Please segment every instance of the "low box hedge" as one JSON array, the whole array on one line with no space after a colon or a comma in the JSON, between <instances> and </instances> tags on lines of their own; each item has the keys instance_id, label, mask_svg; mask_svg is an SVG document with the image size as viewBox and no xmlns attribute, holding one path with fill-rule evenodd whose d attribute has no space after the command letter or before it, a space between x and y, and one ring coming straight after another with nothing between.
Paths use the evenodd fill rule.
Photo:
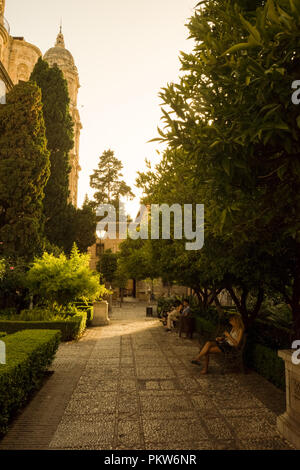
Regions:
<instances>
[{"instance_id":1,"label":"low box hedge","mask_svg":"<svg viewBox=\"0 0 300 470\"><path fill-rule=\"evenodd\" d=\"M271 382L280 389L285 390L285 365L283 360L278 357L277 351L270 348L266 346L256 343L249 343L246 348L245 359L247 366L251 368Z\"/></svg>"},{"instance_id":2,"label":"low box hedge","mask_svg":"<svg viewBox=\"0 0 300 470\"><path fill-rule=\"evenodd\" d=\"M27 401L31 393L40 387L45 372L53 360L60 342L61 335L60 331L40 330L28 330L5 336L2 340L6 345L6 365L0 365L0 436L5 433L10 419Z\"/></svg>"},{"instance_id":3,"label":"low box hedge","mask_svg":"<svg viewBox=\"0 0 300 470\"><path fill-rule=\"evenodd\" d=\"M73 304L75 305L75 306L78 311L82 312L82 311L87 313L87 326L90 326L92 323L94 312L93 304L90 301L88 304L84 303L77 302Z\"/></svg>"},{"instance_id":4,"label":"low box hedge","mask_svg":"<svg viewBox=\"0 0 300 470\"><path fill-rule=\"evenodd\" d=\"M249 334L253 343L258 343L268 347L272 349L287 349L291 348L293 335L291 330L280 326L274 325L267 321L259 319L255 321L254 326Z\"/></svg>"},{"instance_id":5,"label":"low box hedge","mask_svg":"<svg viewBox=\"0 0 300 470\"><path fill-rule=\"evenodd\" d=\"M12 334L24 330L59 330L61 333L61 340L65 342L66 341L70 341L78 339L83 333L86 328L87 316L87 312L82 312L79 314L74 316L69 319L63 319L59 321L20 321L4 320L0 320L0 330L4 331L8 334Z\"/></svg>"},{"instance_id":6,"label":"low box hedge","mask_svg":"<svg viewBox=\"0 0 300 470\"><path fill-rule=\"evenodd\" d=\"M205 336L213 336L216 331L216 325L213 323L205 319L198 316L196 316L196 331Z\"/></svg>"}]
</instances>

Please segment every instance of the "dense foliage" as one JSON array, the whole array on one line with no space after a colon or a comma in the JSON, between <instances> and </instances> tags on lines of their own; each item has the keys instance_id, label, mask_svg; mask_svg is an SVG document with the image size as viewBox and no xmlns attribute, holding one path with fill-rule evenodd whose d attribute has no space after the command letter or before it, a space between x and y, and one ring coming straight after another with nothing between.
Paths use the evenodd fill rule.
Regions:
<instances>
[{"instance_id":1,"label":"dense foliage","mask_svg":"<svg viewBox=\"0 0 300 470\"><path fill-rule=\"evenodd\" d=\"M70 113L69 105L70 101L66 80L64 79L62 71L56 66L50 67L47 62L40 58L35 66L31 76L31 81L36 83L40 88L42 92L43 112L46 127L47 147L50 152L51 172L49 180L45 189L44 211L46 219L45 230L48 239L51 243L63 246L64 236L62 232L64 225L64 221L69 195L69 176L71 168L69 161L69 153L73 147L74 143L73 136L73 122Z\"/></svg>"},{"instance_id":2,"label":"dense foliage","mask_svg":"<svg viewBox=\"0 0 300 470\"><path fill-rule=\"evenodd\" d=\"M250 2L230 0L215 0L199 4L188 26L195 45L193 53L181 55L182 75L178 83L172 83L162 90L164 130L159 129L159 140L169 144L160 164L138 177L138 185L144 189L146 203L205 204L205 248L199 252L185 252L182 243L176 240L154 242L156 255L155 259L161 259L160 272L172 277L175 282L182 282L197 291L200 299L207 304L207 295L226 287L242 316L247 328L251 326L259 313L265 296L277 291L292 309L294 333L299 338L300 330L300 146L298 108L292 102L292 83L299 78L300 4L298 0L269 0L265 2Z\"/></svg>"},{"instance_id":3,"label":"dense foliage","mask_svg":"<svg viewBox=\"0 0 300 470\"><path fill-rule=\"evenodd\" d=\"M63 254L57 257L51 254L46 253L40 258L35 260L26 277L26 281L31 294L36 295L45 303L54 306L56 303L60 305L66 305L77 300L87 300L92 301L107 293L106 289L100 285L100 280L98 274L90 270L89 265L89 255L80 254L75 244L69 259Z\"/></svg>"},{"instance_id":4,"label":"dense foliage","mask_svg":"<svg viewBox=\"0 0 300 470\"><path fill-rule=\"evenodd\" d=\"M13 88L7 95L7 105L0 105L0 242L0 255L13 260L21 257L28 261L32 260L35 255L41 254L44 246L43 225L43 219L42 215L43 209L44 189L49 177L49 159L42 108L41 93L38 87L31 83L21 83Z\"/></svg>"}]
</instances>

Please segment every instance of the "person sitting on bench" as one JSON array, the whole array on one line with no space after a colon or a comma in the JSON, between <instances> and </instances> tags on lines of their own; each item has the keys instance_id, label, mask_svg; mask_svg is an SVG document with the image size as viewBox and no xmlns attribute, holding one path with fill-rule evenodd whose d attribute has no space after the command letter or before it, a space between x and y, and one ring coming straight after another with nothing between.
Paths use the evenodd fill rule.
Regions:
<instances>
[{"instance_id":1,"label":"person sitting on bench","mask_svg":"<svg viewBox=\"0 0 300 470\"><path fill-rule=\"evenodd\" d=\"M188 299L184 299L183 302L183 307L182 316L185 317L190 317L191 315L191 310L190 306L189 301Z\"/></svg>"},{"instance_id":2,"label":"person sitting on bench","mask_svg":"<svg viewBox=\"0 0 300 470\"><path fill-rule=\"evenodd\" d=\"M232 314L229 321L232 327L231 332L225 331L223 337L217 337L215 341L210 341L205 344L199 354L195 359L191 361L193 364L202 365L200 361L204 356L204 367L201 371L202 374L207 374L208 370L209 362L209 355L217 353L224 353L240 346L243 337L244 331L244 325L241 317L236 314Z\"/></svg>"},{"instance_id":3,"label":"person sitting on bench","mask_svg":"<svg viewBox=\"0 0 300 470\"><path fill-rule=\"evenodd\" d=\"M168 314L167 319L166 332L171 331L173 324L174 321L178 321L179 318L182 310L183 306L181 302L177 302L175 305L175 309L174 309L169 313Z\"/></svg>"}]
</instances>

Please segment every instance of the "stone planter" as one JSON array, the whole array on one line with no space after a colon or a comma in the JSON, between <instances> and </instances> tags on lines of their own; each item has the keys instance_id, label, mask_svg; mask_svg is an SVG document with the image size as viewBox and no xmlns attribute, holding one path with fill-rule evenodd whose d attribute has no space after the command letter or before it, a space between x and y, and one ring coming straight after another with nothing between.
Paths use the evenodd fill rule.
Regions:
<instances>
[{"instance_id":1,"label":"stone planter","mask_svg":"<svg viewBox=\"0 0 300 470\"><path fill-rule=\"evenodd\" d=\"M286 412L277 418L277 426L280 433L283 437L291 443L300 451L300 364L296 365L292 361L295 350L282 350L278 352L278 356L282 358L285 362L286 382Z\"/></svg>"},{"instance_id":2,"label":"stone planter","mask_svg":"<svg viewBox=\"0 0 300 470\"><path fill-rule=\"evenodd\" d=\"M109 325L110 321L108 315L108 302L106 301L101 301L103 302L98 302L94 303L93 308L94 306L94 315L92 323L93 326L102 326Z\"/></svg>"}]
</instances>

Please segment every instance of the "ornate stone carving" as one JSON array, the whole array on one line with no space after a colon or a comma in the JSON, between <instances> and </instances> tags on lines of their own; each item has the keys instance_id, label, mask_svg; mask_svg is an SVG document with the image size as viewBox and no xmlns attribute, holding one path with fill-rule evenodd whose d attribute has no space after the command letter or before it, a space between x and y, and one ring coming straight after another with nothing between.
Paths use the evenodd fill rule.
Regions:
<instances>
[{"instance_id":1,"label":"ornate stone carving","mask_svg":"<svg viewBox=\"0 0 300 470\"><path fill-rule=\"evenodd\" d=\"M4 16L5 8L5 0L0 0L0 17L2 18Z\"/></svg>"}]
</instances>

